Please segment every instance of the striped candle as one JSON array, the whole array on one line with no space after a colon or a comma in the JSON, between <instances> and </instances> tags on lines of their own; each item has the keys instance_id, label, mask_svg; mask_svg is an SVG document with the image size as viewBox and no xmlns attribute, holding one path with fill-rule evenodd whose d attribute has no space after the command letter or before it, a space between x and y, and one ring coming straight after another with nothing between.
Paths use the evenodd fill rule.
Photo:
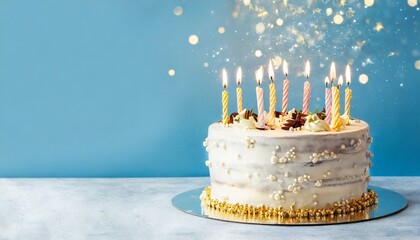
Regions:
<instances>
[{"instance_id":1,"label":"striped candle","mask_svg":"<svg viewBox=\"0 0 420 240\"><path fill-rule=\"evenodd\" d=\"M269 86L270 94L270 99L269 118L269 125L274 126L275 124L275 114L276 100L277 102L276 95L276 91L274 81L274 71L271 60L270 59L269 66L269 77L271 81L271 82Z\"/></svg>"},{"instance_id":2,"label":"striped candle","mask_svg":"<svg viewBox=\"0 0 420 240\"><path fill-rule=\"evenodd\" d=\"M350 103L352 96L352 91L350 88L351 78L350 67L348 64L346 67L345 75L346 77L347 87L345 91L345 113L344 113L347 117L346 124L349 124L350 112Z\"/></svg>"},{"instance_id":3,"label":"striped candle","mask_svg":"<svg viewBox=\"0 0 420 240\"><path fill-rule=\"evenodd\" d=\"M331 97L331 89L328 87L329 83L330 82L328 77L326 77L325 80L325 86L326 84L325 93L325 106L326 116L325 120L329 125L331 122L331 104L332 106Z\"/></svg>"},{"instance_id":4,"label":"striped candle","mask_svg":"<svg viewBox=\"0 0 420 240\"><path fill-rule=\"evenodd\" d=\"M237 71L237 81L238 87L236 88L237 98L237 111L238 113L242 112L243 109L242 104L242 88L240 86L242 78L242 71L240 66Z\"/></svg>"},{"instance_id":5,"label":"striped candle","mask_svg":"<svg viewBox=\"0 0 420 240\"><path fill-rule=\"evenodd\" d=\"M223 87L224 89L222 93L222 117L223 115L222 121L223 125L227 126L229 122L228 109L228 92L226 91L227 83L227 73L225 69L223 69L222 73L223 83Z\"/></svg>"},{"instance_id":6,"label":"striped candle","mask_svg":"<svg viewBox=\"0 0 420 240\"><path fill-rule=\"evenodd\" d=\"M256 78L258 85L256 88L257 105L258 109L258 119L257 128L265 128L264 113L264 107L263 90L260 86L262 80L263 74L263 70L262 65L256 72Z\"/></svg>"},{"instance_id":7,"label":"striped candle","mask_svg":"<svg viewBox=\"0 0 420 240\"><path fill-rule=\"evenodd\" d=\"M343 79L341 75L340 74L338 81L338 85L332 87L332 114L331 129L337 131L341 130L342 125L340 113L340 92L339 90L343 82Z\"/></svg>"},{"instance_id":8,"label":"striped candle","mask_svg":"<svg viewBox=\"0 0 420 240\"><path fill-rule=\"evenodd\" d=\"M305 72L307 80L305 81L304 86L303 104L302 113L304 114L308 114L309 110L310 96L310 85L309 81L310 69L310 65L308 60L305 65Z\"/></svg>"},{"instance_id":9,"label":"striped candle","mask_svg":"<svg viewBox=\"0 0 420 240\"><path fill-rule=\"evenodd\" d=\"M287 79L288 73L288 65L286 61L284 59L283 64L283 71L285 76L285 80L283 82L283 90L282 107L282 113L285 114L287 113L288 104L288 100L289 84L289 80Z\"/></svg>"}]
</instances>

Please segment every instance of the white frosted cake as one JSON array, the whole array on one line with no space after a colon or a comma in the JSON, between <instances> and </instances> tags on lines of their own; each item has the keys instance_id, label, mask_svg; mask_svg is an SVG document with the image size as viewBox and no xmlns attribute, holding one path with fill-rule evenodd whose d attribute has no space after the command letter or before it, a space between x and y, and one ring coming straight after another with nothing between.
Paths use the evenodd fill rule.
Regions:
<instances>
[{"instance_id":1,"label":"white frosted cake","mask_svg":"<svg viewBox=\"0 0 420 240\"><path fill-rule=\"evenodd\" d=\"M231 116L230 124L214 123L209 126L208 137L203 143L208 153L208 160L206 164L209 168L211 183L211 187L204 190L201 199L209 207L235 213L257 212L282 215L332 215L364 209L377 201L376 195L372 191L368 192L367 186L370 179L369 169L372 165L370 159L372 155L369 151L369 147L372 140L367 123L359 120L347 120L347 125L339 131L331 131L328 125L315 114L311 116L302 115L296 118L296 112L276 118L277 126L272 126L267 130L255 129L256 118L248 111L244 110L240 115ZM297 121L303 124L292 125Z\"/></svg>"}]
</instances>

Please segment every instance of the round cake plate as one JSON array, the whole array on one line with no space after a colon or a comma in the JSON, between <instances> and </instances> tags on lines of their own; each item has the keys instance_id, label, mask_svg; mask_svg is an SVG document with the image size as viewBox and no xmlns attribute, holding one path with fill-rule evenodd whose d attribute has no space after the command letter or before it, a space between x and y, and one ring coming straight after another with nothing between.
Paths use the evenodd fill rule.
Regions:
<instances>
[{"instance_id":1,"label":"round cake plate","mask_svg":"<svg viewBox=\"0 0 420 240\"><path fill-rule=\"evenodd\" d=\"M294 219L280 219L274 218L269 220L256 217L242 216L235 216L231 214L226 214L210 209L203 208L199 197L204 189L205 188L198 188L181 193L172 198L172 203L174 207L186 213L205 218L231 222L253 224L276 225L316 225L339 224L366 221L377 219L395 214L405 209L408 205L408 201L399 193L383 188L373 186L369 186L368 188L374 190L378 197L378 204L371 207L360 212L336 216L332 218L319 217L317 218L292 220Z\"/></svg>"}]
</instances>

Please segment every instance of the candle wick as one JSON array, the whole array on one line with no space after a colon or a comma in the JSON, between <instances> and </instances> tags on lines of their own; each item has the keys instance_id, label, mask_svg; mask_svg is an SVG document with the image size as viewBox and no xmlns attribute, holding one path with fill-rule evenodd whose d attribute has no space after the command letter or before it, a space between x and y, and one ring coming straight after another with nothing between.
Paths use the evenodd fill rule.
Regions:
<instances>
[{"instance_id":1,"label":"candle wick","mask_svg":"<svg viewBox=\"0 0 420 240\"><path fill-rule=\"evenodd\" d=\"M272 76L271 75L270 79L273 84L273 80L274 81Z\"/></svg>"},{"instance_id":2,"label":"candle wick","mask_svg":"<svg viewBox=\"0 0 420 240\"><path fill-rule=\"evenodd\" d=\"M288 76L288 75L286 72L285 74L286 80Z\"/></svg>"}]
</instances>

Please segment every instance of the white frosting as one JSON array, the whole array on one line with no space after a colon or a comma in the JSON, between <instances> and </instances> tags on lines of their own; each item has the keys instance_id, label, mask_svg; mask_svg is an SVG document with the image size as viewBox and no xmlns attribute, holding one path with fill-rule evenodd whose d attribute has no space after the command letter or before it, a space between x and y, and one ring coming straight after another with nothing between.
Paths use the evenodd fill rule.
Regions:
<instances>
[{"instance_id":1,"label":"white frosting","mask_svg":"<svg viewBox=\"0 0 420 240\"><path fill-rule=\"evenodd\" d=\"M274 130L264 130L238 128L233 126L225 127L221 124L210 124L208 137L206 141L209 157L209 162L205 165L209 166L212 190L211 198L234 203L251 204L257 206L264 205L274 207L291 208L289 207L301 208L326 207L327 204L355 197L359 197L367 191L367 185L369 178L370 155L369 146L371 141L368 125L364 122L353 122L340 132L321 132ZM220 147L223 143L224 148Z\"/></svg>"}]
</instances>

